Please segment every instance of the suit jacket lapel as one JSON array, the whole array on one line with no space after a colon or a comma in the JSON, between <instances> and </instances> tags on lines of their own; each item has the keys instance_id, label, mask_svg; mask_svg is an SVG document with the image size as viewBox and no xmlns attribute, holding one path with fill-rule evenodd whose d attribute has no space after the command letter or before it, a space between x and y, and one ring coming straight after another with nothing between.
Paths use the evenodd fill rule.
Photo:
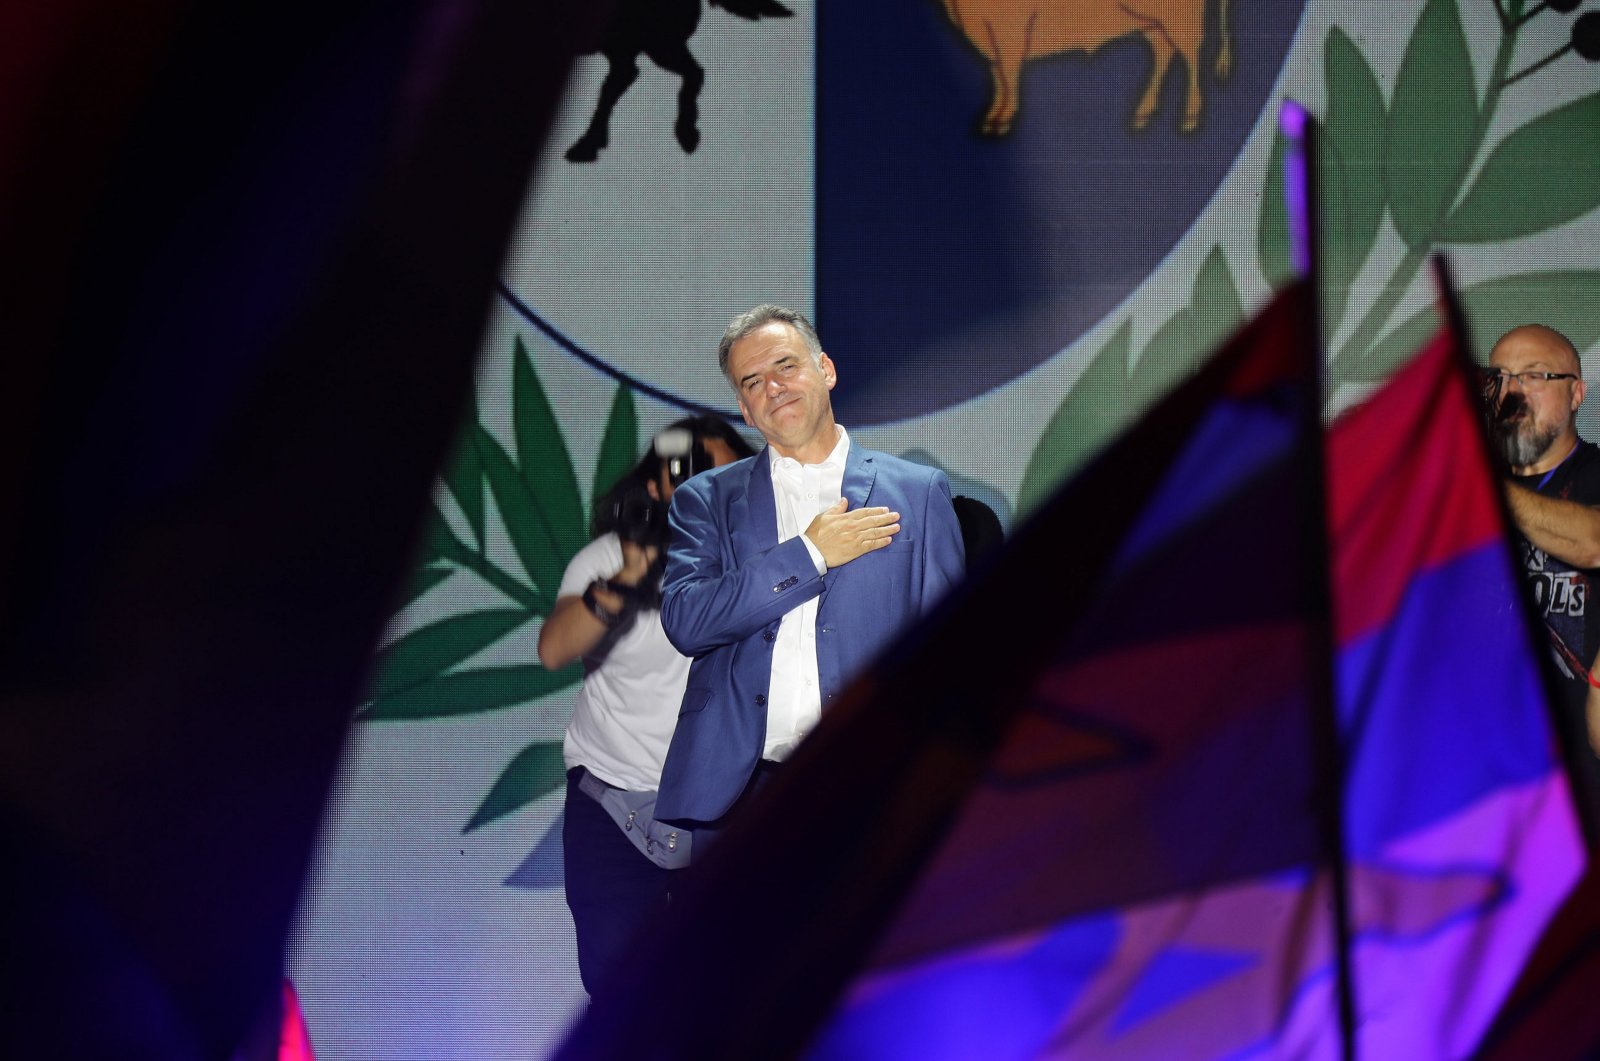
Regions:
<instances>
[{"instance_id":1,"label":"suit jacket lapel","mask_svg":"<svg viewBox=\"0 0 1600 1061\"><path fill-rule=\"evenodd\" d=\"M734 494L729 503L729 523L734 556L740 562L747 557L771 548L777 544L777 523L769 454L765 448L751 461L742 492Z\"/></svg>"},{"instance_id":2,"label":"suit jacket lapel","mask_svg":"<svg viewBox=\"0 0 1600 1061\"><path fill-rule=\"evenodd\" d=\"M847 510L853 511L867 504L871 496L876 473L875 463L871 455L852 442L848 450L841 494L848 501ZM819 601L819 608L824 605L839 580L851 568L847 565L836 571L830 571L824 581L824 589Z\"/></svg>"},{"instance_id":3,"label":"suit jacket lapel","mask_svg":"<svg viewBox=\"0 0 1600 1061\"><path fill-rule=\"evenodd\" d=\"M870 497L876 473L875 462L870 454L852 443L847 452L847 461L842 483L842 496L848 500L848 509L853 510L865 505Z\"/></svg>"}]
</instances>

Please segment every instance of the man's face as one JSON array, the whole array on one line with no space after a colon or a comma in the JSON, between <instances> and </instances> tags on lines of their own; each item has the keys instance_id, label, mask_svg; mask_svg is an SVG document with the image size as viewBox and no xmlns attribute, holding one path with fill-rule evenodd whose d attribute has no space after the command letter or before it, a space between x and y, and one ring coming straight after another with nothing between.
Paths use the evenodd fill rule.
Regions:
<instances>
[{"instance_id":1,"label":"man's face","mask_svg":"<svg viewBox=\"0 0 1600 1061\"><path fill-rule=\"evenodd\" d=\"M1526 384L1508 379L1497 400L1493 425L1496 440L1509 464L1514 468L1533 466L1549 455L1558 442L1575 437L1576 412L1584 396L1584 382L1580 379L1543 381ZM1581 374L1581 368L1564 348L1537 334L1513 332L1496 345L1490 356L1490 366L1508 373L1535 371Z\"/></svg>"},{"instance_id":2,"label":"man's face","mask_svg":"<svg viewBox=\"0 0 1600 1061\"><path fill-rule=\"evenodd\" d=\"M728 375L735 389L745 422L760 432L782 456L796 457L798 453L823 442L831 449L835 436L829 393L837 382L834 364L825 353L815 362L803 337L787 323L772 322L755 329L733 344L729 351Z\"/></svg>"}]
</instances>

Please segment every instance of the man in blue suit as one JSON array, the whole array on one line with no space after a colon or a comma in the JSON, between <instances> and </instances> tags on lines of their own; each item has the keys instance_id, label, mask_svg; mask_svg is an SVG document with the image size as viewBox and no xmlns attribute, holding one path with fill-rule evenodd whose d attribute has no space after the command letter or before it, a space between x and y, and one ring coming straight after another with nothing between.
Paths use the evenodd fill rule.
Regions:
<instances>
[{"instance_id":1,"label":"man in blue suit","mask_svg":"<svg viewBox=\"0 0 1600 1061\"><path fill-rule=\"evenodd\" d=\"M719 824L759 775L784 758L854 677L906 627L927 612L963 573L964 557L947 479L942 472L857 446L834 420L829 394L837 380L835 367L803 314L764 304L734 319L719 346L719 364L735 390L744 420L768 440L763 453L689 479L672 497L671 532L660 615L668 638L692 663L682 706L663 772L655 815L662 820Z\"/></svg>"}]
</instances>

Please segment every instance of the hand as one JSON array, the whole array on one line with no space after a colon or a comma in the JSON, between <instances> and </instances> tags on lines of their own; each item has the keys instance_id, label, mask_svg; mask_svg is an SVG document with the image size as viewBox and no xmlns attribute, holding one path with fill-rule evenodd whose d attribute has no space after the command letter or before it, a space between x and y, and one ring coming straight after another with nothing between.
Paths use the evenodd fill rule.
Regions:
<instances>
[{"instance_id":1,"label":"hand","mask_svg":"<svg viewBox=\"0 0 1600 1061\"><path fill-rule=\"evenodd\" d=\"M645 579L659 555L659 547L652 545L644 545L627 541L621 541L621 548L624 560L623 567L610 581L627 586L637 586Z\"/></svg>"},{"instance_id":2,"label":"hand","mask_svg":"<svg viewBox=\"0 0 1600 1061\"><path fill-rule=\"evenodd\" d=\"M889 545L894 535L900 531L899 514L884 507L861 508L847 512L847 499L841 498L837 503L815 517L804 533L817 548L829 568L841 566L866 553Z\"/></svg>"}]
</instances>

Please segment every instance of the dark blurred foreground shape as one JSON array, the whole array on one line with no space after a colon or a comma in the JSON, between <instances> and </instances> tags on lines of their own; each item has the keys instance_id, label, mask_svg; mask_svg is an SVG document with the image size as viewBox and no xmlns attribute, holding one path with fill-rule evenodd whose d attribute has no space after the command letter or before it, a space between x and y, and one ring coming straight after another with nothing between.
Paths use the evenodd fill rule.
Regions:
<instances>
[{"instance_id":1,"label":"dark blurred foreground shape","mask_svg":"<svg viewBox=\"0 0 1600 1061\"><path fill-rule=\"evenodd\" d=\"M155 3L125 5L68 2L8 6L0 17L0 301L0 842L7 871L0 959L9 1014L5 1057L225 1059L277 999L285 939L353 706L403 576L433 478L467 397L494 281L572 60L601 9L528 0L389 0L341 5Z\"/></svg>"}]
</instances>

